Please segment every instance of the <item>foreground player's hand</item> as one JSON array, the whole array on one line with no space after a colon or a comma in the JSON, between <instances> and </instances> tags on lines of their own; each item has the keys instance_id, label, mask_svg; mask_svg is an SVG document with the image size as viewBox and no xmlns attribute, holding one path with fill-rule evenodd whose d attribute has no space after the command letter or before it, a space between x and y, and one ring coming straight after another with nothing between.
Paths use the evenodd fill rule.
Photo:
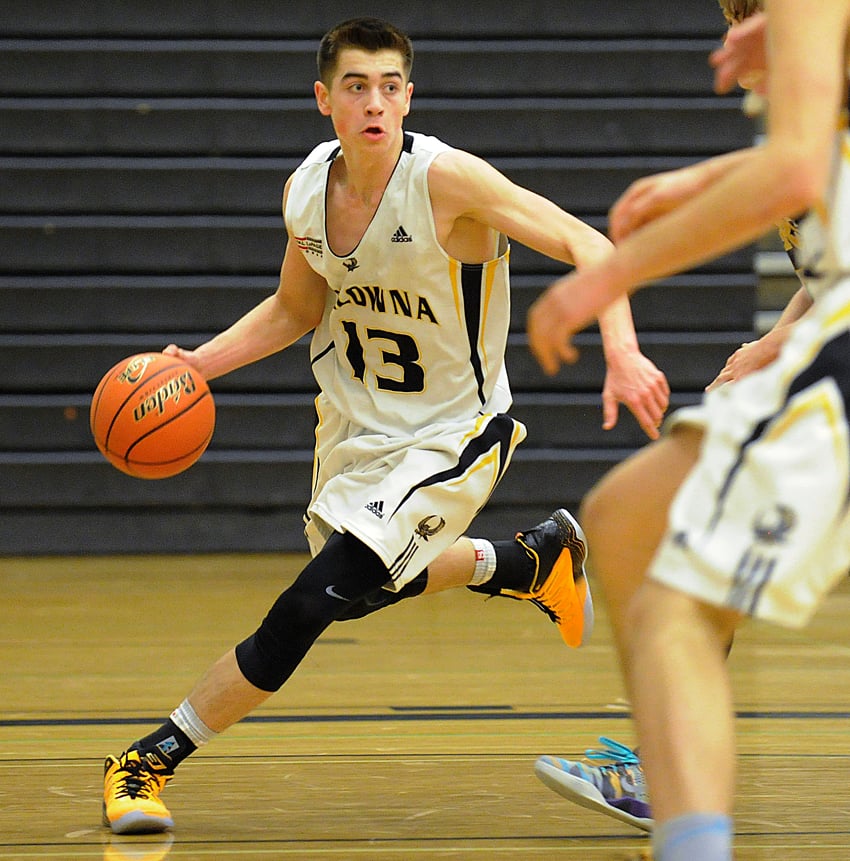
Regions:
<instances>
[{"instance_id":1,"label":"foreground player's hand","mask_svg":"<svg viewBox=\"0 0 850 861\"><path fill-rule=\"evenodd\" d=\"M572 338L583 326L578 323L571 313L570 291L570 277L557 281L540 297L534 302L529 311L527 321L527 332L531 351L544 373L551 376L557 373L562 364L573 364L578 360L579 352L571 342Z\"/></svg>"},{"instance_id":2,"label":"foreground player's hand","mask_svg":"<svg viewBox=\"0 0 850 861\"><path fill-rule=\"evenodd\" d=\"M639 351L635 350L608 359L606 376L602 394L603 410L603 430L611 430L617 423L620 403L624 404L632 413L642 429L650 439L658 439L659 427L669 404L670 388L665 376L656 365Z\"/></svg>"},{"instance_id":3,"label":"foreground player's hand","mask_svg":"<svg viewBox=\"0 0 850 861\"><path fill-rule=\"evenodd\" d=\"M731 27L727 33L722 46L711 53L709 63L714 70L714 90L719 94L728 93L737 85L753 90L762 95L766 92L766 79L765 72L767 68L766 45L766 13L760 12Z\"/></svg>"},{"instance_id":4,"label":"foreground player's hand","mask_svg":"<svg viewBox=\"0 0 850 861\"><path fill-rule=\"evenodd\" d=\"M613 205L609 213L609 231L613 242L618 243L643 225L671 211L690 198L703 187L697 170L689 167L661 173L641 178L632 183Z\"/></svg>"}]
</instances>

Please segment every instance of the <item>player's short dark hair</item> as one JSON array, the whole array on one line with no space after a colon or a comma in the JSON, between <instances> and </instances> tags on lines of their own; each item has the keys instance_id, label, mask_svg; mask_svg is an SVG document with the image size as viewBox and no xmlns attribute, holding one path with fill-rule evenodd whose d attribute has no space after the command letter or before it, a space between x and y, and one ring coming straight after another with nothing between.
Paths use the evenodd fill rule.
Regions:
<instances>
[{"instance_id":1,"label":"player's short dark hair","mask_svg":"<svg viewBox=\"0 0 850 861\"><path fill-rule=\"evenodd\" d=\"M341 51L346 48L355 48L370 52L385 50L396 50L402 55L405 79L409 79L413 61L413 47L410 38L396 27L381 19L370 17L358 17L338 24L323 36L317 54L317 62L319 78L326 86L330 86Z\"/></svg>"}]
</instances>

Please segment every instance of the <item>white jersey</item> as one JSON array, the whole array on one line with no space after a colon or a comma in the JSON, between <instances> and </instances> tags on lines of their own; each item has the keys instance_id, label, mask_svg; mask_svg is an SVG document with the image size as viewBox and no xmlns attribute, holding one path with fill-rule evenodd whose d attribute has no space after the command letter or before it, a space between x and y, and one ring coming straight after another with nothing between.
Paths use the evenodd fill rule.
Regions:
<instances>
[{"instance_id":1,"label":"white jersey","mask_svg":"<svg viewBox=\"0 0 850 861\"><path fill-rule=\"evenodd\" d=\"M776 360L761 370L710 392L699 407L681 409L670 419L666 431L678 424L698 424L705 432L699 458L671 504L667 533L650 568L652 578L714 604L793 627L805 625L824 596L850 569L850 142L845 127L836 136L831 179L826 199L799 221L795 259L814 298L813 308L795 327Z\"/></svg>"},{"instance_id":2,"label":"white jersey","mask_svg":"<svg viewBox=\"0 0 850 861\"><path fill-rule=\"evenodd\" d=\"M850 161L850 136L847 129L847 114L843 118L842 128L836 136L833 154L831 179L827 196L823 204L810 210L800 222L798 228L796 262L801 277L812 297L816 299L832 286L840 278L850 275Z\"/></svg>"},{"instance_id":3,"label":"white jersey","mask_svg":"<svg viewBox=\"0 0 850 861\"><path fill-rule=\"evenodd\" d=\"M438 243L428 187L428 167L448 146L433 138L406 133L402 152L376 212L357 246L340 257L330 245L326 230L326 202L329 171L340 150L336 140L319 145L295 172L289 187L285 217L291 238L329 287L323 316L312 337L312 369L321 390L316 402L318 416L312 494L304 529L314 555L333 531L352 533L377 553L388 567L388 588L399 589L462 535L495 489L525 433L523 425L505 414L511 402L504 361L509 321L508 242L495 232L492 260L470 266L451 258Z\"/></svg>"},{"instance_id":4,"label":"white jersey","mask_svg":"<svg viewBox=\"0 0 850 861\"><path fill-rule=\"evenodd\" d=\"M330 167L341 149L335 140L318 145L297 170L291 183L285 214L288 230L313 269L325 279L330 288L323 318L314 333L311 348L312 369L322 392L319 406L326 403L357 426L395 436L411 435L426 425L467 419L479 412L506 412L511 402L504 361L509 321L508 241L503 236L494 241L493 259L480 265L463 264L447 255L437 240L426 175L433 159L450 148L435 138L405 132L403 150L376 212L357 247L338 257L327 238L325 201Z\"/></svg>"}]
</instances>

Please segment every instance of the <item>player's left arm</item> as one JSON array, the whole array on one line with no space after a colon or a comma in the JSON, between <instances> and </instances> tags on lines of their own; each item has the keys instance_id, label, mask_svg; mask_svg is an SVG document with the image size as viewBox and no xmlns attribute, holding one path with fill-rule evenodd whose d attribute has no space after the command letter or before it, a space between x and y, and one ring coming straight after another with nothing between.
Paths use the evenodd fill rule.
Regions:
<instances>
[{"instance_id":1,"label":"player's left arm","mask_svg":"<svg viewBox=\"0 0 850 861\"><path fill-rule=\"evenodd\" d=\"M549 257L580 268L598 263L611 252L612 245L604 235L546 198L514 183L485 161L462 151L451 151L436 160L429 174L429 184L435 211L456 223L465 218L480 222ZM624 297L600 314L599 324L606 364L606 376L602 394L604 429L612 429L617 423L619 402L625 404L650 438L658 437L658 427L669 404L669 386L665 376L640 350L628 298Z\"/></svg>"}]
</instances>

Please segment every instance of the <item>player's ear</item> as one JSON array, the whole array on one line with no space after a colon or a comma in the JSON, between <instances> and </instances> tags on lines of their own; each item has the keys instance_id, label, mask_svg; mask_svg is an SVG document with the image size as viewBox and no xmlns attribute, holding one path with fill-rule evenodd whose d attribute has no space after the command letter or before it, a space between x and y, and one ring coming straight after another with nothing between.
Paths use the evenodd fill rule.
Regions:
<instances>
[{"instance_id":1,"label":"player's ear","mask_svg":"<svg viewBox=\"0 0 850 861\"><path fill-rule=\"evenodd\" d=\"M403 116L407 116L409 113L411 105L411 100L413 92L414 85L412 81L408 81L406 88L406 102L404 111Z\"/></svg>"},{"instance_id":2,"label":"player's ear","mask_svg":"<svg viewBox=\"0 0 850 861\"><path fill-rule=\"evenodd\" d=\"M329 100L329 93L328 89L322 81L318 80L314 84L314 92L318 108L320 112L323 116L329 116L331 112Z\"/></svg>"}]
</instances>

